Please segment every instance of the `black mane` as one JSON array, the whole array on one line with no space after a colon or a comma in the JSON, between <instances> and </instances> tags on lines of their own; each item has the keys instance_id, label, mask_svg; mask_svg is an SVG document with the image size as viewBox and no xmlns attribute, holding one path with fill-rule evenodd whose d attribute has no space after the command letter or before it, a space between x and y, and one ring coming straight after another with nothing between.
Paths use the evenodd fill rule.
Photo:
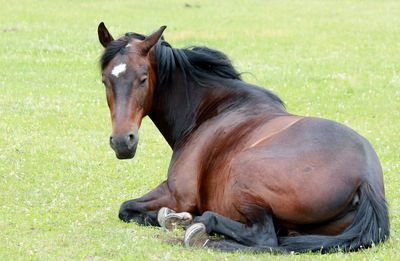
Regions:
<instances>
[{"instance_id":1,"label":"black mane","mask_svg":"<svg viewBox=\"0 0 400 261\"><path fill-rule=\"evenodd\" d=\"M229 58L222 52L202 46L196 46L182 49L174 48L162 38L155 46L155 52L157 63L157 82L158 86L169 85L174 79L177 68L183 74L182 77L187 81L193 80L197 85L205 87L215 85L211 84L227 79L242 81L240 73L234 68ZM108 45L100 59L100 65L103 70L107 65L118 53L123 54L126 50L126 45L133 39L145 40L146 36L135 33L127 33L122 37L113 41ZM272 100L284 106L283 101L276 95L270 91L263 89L264 94Z\"/></svg>"},{"instance_id":2,"label":"black mane","mask_svg":"<svg viewBox=\"0 0 400 261\"><path fill-rule=\"evenodd\" d=\"M172 48L168 42L163 40L158 42L155 48L157 63L158 85L164 85L170 83L174 78L177 68L179 69L186 81L193 80L198 86L207 87L213 87L217 83L225 79L237 80L244 83L240 86L244 88L250 87L241 80L241 75L233 66L229 58L222 52L202 46L196 46L182 49ZM284 107L284 102L276 95L270 91L262 88L264 94L273 101L277 102Z\"/></svg>"},{"instance_id":3,"label":"black mane","mask_svg":"<svg viewBox=\"0 0 400 261\"><path fill-rule=\"evenodd\" d=\"M170 81L177 68L183 73L185 78L191 78L200 84L216 78L223 78L228 79L241 80L240 73L238 73L227 56L221 52L202 46L196 46L182 49L172 48L168 42L164 41L160 41L155 47L156 57L158 64L157 72L160 84Z\"/></svg>"}]
</instances>

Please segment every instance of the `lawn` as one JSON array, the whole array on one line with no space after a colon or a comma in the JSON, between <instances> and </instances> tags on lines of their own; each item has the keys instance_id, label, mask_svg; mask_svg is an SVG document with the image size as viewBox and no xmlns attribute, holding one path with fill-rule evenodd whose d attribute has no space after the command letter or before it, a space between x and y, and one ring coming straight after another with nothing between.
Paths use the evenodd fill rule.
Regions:
<instances>
[{"instance_id":1,"label":"lawn","mask_svg":"<svg viewBox=\"0 0 400 261\"><path fill-rule=\"evenodd\" d=\"M307 260L312 259L353 260L395 260L400 254L400 134L400 2L392 1L171 1L66 1L0 0L0 256L0 260L211 260L257 260L276 259ZM183 236L182 230L170 235L159 229L120 222L117 215L120 204L126 200L140 196L164 180L172 151L149 119L144 120L140 133L141 138L135 159L128 161L118 161L108 144L111 126L104 88L101 83L98 62L102 49L97 38L97 25L103 20L115 37L129 31L150 33L161 25L169 25L164 36L175 47L204 45L221 50L230 56L238 70L244 73L245 80L273 90L284 100L289 111L296 114L324 117L345 123L370 140L380 157L385 175L386 194L390 209L391 237L387 243L356 253L339 253L322 256L318 254L305 254L290 256L257 255L186 249L176 240Z\"/></svg>"}]
</instances>

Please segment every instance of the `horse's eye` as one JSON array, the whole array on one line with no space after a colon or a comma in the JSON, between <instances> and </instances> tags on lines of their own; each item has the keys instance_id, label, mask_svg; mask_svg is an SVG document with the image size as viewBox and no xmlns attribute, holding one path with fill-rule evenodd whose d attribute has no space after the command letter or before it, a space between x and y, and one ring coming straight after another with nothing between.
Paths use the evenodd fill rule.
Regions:
<instances>
[{"instance_id":1,"label":"horse's eye","mask_svg":"<svg viewBox=\"0 0 400 261\"><path fill-rule=\"evenodd\" d=\"M140 85L144 85L145 81L146 83L147 77L148 76L142 76L140 79Z\"/></svg>"}]
</instances>

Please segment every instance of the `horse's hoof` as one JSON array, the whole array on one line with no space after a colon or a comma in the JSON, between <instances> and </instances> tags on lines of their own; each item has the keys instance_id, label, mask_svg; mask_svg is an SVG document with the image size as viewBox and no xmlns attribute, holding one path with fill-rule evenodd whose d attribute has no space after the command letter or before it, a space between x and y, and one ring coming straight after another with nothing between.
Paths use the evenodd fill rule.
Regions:
<instances>
[{"instance_id":1,"label":"horse's hoof","mask_svg":"<svg viewBox=\"0 0 400 261\"><path fill-rule=\"evenodd\" d=\"M170 231L178 227L185 228L191 224L192 222L192 217L190 213L186 212L182 212L180 213L171 213L166 216L164 222L164 228Z\"/></svg>"},{"instance_id":2,"label":"horse's hoof","mask_svg":"<svg viewBox=\"0 0 400 261\"><path fill-rule=\"evenodd\" d=\"M205 247L208 241L209 241L209 237L206 231L206 226L202 223L194 223L194 224L187 228L184 239L184 243L185 247L196 247L198 248Z\"/></svg>"},{"instance_id":3,"label":"horse's hoof","mask_svg":"<svg viewBox=\"0 0 400 261\"><path fill-rule=\"evenodd\" d=\"M159 223L161 227L165 228L166 230L171 231L175 228L177 227L181 227L185 228L186 227L192 223L192 217L190 213L186 212L177 213L169 208L164 207L159 210L157 217Z\"/></svg>"},{"instance_id":4,"label":"horse's hoof","mask_svg":"<svg viewBox=\"0 0 400 261\"><path fill-rule=\"evenodd\" d=\"M175 213L175 211L173 211L173 210L166 207L162 207L158 212L157 216L157 220L160 226L164 228L165 226L165 219L167 215L171 213Z\"/></svg>"}]
</instances>

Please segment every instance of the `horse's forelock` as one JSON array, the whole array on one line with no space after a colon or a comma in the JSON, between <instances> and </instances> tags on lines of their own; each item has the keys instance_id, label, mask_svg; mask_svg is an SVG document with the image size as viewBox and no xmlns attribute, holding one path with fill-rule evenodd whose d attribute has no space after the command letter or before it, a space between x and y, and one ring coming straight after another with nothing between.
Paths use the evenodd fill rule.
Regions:
<instances>
[{"instance_id":1,"label":"horse's forelock","mask_svg":"<svg viewBox=\"0 0 400 261\"><path fill-rule=\"evenodd\" d=\"M101 55L100 61L101 69L104 70L104 69L111 60L119 53L123 54L124 51L127 46L132 39L145 40L146 36L141 34L130 32L128 33L127 33L123 36L111 42L104 51L102 57Z\"/></svg>"}]
</instances>

